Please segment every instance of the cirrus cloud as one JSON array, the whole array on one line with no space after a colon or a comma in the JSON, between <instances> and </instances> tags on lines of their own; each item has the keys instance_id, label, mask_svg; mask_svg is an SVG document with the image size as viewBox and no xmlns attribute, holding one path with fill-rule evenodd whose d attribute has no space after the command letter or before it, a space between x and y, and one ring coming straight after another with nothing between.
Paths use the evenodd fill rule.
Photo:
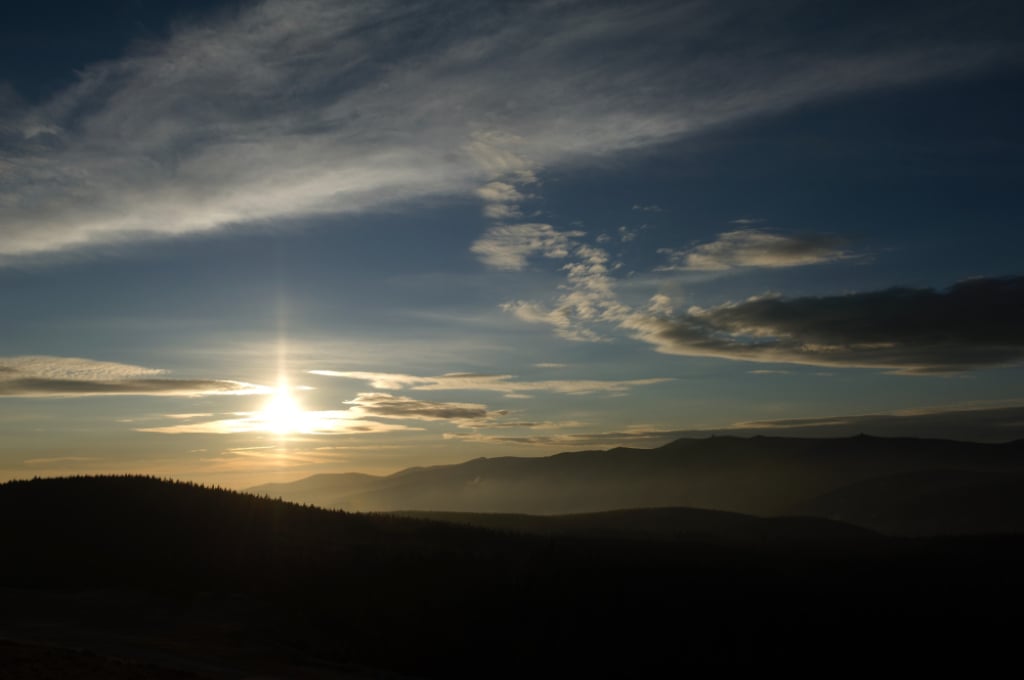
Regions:
<instances>
[{"instance_id":1,"label":"cirrus cloud","mask_svg":"<svg viewBox=\"0 0 1024 680\"><path fill-rule=\"evenodd\" d=\"M466 195L497 180L529 181L538 169L660 143L739 119L780 111L829 96L913 82L990 65L1020 54L1019 42L988 17L1004 14L938 4L866 20L824 25L822 39L811 41L787 19L812 5L796 3L786 10L755 2L561 2L481 3L300 0L265 0L212 20L176 26L166 39L140 43L117 58L84 66L75 83L42 102L14 103L0 114L0 260L126 240L195 233L227 226L312 215L363 212L426 196ZM491 216L506 220L517 213L508 192L491 204ZM514 256L501 266L521 266Z\"/></svg>"}]
</instances>

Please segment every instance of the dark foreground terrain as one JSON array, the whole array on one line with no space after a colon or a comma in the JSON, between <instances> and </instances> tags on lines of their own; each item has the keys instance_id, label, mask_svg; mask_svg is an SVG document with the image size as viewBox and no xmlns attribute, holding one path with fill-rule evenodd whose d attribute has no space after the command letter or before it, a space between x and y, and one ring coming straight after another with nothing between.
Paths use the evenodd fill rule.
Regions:
<instances>
[{"instance_id":1,"label":"dark foreground terrain","mask_svg":"<svg viewBox=\"0 0 1024 680\"><path fill-rule=\"evenodd\" d=\"M823 520L772 520L673 511L655 516L617 512L612 533L594 530L596 520L565 519L559 530L532 531L520 521L505 531L399 516L348 514L192 485L138 477L94 477L0 484L4 550L0 568L0 678L123 678L650 677L734 664L802 668L824 675L854 666L907 665L917 669L968 662L976 669L1017 656L1024 599L1024 538L1016 536L894 538Z\"/></svg>"}]
</instances>

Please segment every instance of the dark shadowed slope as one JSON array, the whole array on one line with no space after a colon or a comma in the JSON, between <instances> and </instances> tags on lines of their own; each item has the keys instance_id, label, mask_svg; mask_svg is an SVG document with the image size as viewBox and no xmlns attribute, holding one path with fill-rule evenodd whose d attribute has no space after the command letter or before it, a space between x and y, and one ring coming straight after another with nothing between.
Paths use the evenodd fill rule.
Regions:
<instances>
[{"instance_id":1,"label":"dark shadowed slope","mask_svg":"<svg viewBox=\"0 0 1024 680\"><path fill-rule=\"evenodd\" d=\"M346 514L149 478L105 477L30 481L0 485L0 511L5 520L4 559L0 561L0 638L19 641L0 650L24 656L24 644L35 642L48 649L84 650L99 657L228 680L250 677L329 678L378 677L370 668L423 677L664 677L707 665L766 663L826 667L839 659L875 664L901 657L917 666L1016 654L1019 612L1024 605L1024 538L895 539L817 540L728 541L688 535L676 540L515 534L393 516ZM608 526L665 526L673 522L655 510L613 514L601 520ZM697 512L689 517L728 523L752 521ZM921 656L920 649L942 650L942 655Z\"/></svg>"},{"instance_id":2,"label":"dark shadowed slope","mask_svg":"<svg viewBox=\"0 0 1024 680\"><path fill-rule=\"evenodd\" d=\"M941 469L917 471L884 476L855 483L801 503L793 507L796 512L849 522L885 533L899 535L932 535L978 533L1024 533L1024 476L1019 472Z\"/></svg>"},{"instance_id":3,"label":"dark shadowed slope","mask_svg":"<svg viewBox=\"0 0 1024 680\"><path fill-rule=\"evenodd\" d=\"M545 514L585 513L637 507L690 507L763 515L812 514L825 517L837 516L831 509L808 502L853 484L881 477L940 469L956 474L980 472L1003 475L1024 475L1024 442L989 444L937 440L858 437L836 439L754 438L721 437L679 440L654 450L626 449L565 453L543 458L480 458L456 465L409 469L386 477L320 475L288 484L257 486L250 491L295 501L354 510L391 511L405 510ZM949 525L948 532L979 532L1024 530L1024 513L1012 512L995 524L986 523L991 514L976 513L977 522ZM842 516L854 524L862 514ZM870 494L863 498L864 508L871 504ZM898 525L885 523L883 530Z\"/></svg>"},{"instance_id":4,"label":"dark shadowed slope","mask_svg":"<svg viewBox=\"0 0 1024 680\"><path fill-rule=\"evenodd\" d=\"M729 512L686 508L644 508L595 513L560 515L545 515L411 511L393 513L401 516L440 521L506 531L554 536L570 536L607 538L696 539L768 544L791 541L826 543L877 539L878 533L850 524L814 517L763 518Z\"/></svg>"}]
</instances>

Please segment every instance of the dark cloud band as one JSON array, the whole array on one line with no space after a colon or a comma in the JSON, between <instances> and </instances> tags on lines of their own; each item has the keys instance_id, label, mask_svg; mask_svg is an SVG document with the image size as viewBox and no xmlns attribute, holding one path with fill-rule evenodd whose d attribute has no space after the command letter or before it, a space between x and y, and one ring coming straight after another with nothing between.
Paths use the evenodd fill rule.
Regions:
<instances>
[{"instance_id":1,"label":"dark cloud band","mask_svg":"<svg viewBox=\"0 0 1024 680\"><path fill-rule=\"evenodd\" d=\"M367 416L386 418L429 420L476 420L485 419L492 415L483 405L477 404L423 401L405 397L398 397L382 393L360 393L356 398L345 403L356 407ZM498 411L498 416L505 413Z\"/></svg>"},{"instance_id":2,"label":"dark cloud band","mask_svg":"<svg viewBox=\"0 0 1024 680\"><path fill-rule=\"evenodd\" d=\"M945 290L900 288L838 296L789 298L765 297L708 308L692 308L686 315L675 317L635 316L623 325L668 354L707 356L764 362L784 362L815 365L877 367L912 373L948 372L1024 361L1024 277L970 279Z\"/></svg>"}]
</instances>

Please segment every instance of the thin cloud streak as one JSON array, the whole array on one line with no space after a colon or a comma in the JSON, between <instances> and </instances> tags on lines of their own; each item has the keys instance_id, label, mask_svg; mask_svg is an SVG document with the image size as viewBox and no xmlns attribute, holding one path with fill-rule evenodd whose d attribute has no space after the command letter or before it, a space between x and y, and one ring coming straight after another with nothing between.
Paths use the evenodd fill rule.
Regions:
<instances>
[{"instance_id":1,"label":"thin cloud streak","mask_svg":"<svg viewBox=\"0 0 1024 680\"><path fill-rule=\"evenodd\" d=\"M528 435L524 436L504 435L495 435L480 433L447 433L443 435L445 439L486 444L511 444L535 447L561 446L565 447L596 446L607 447L616 446L664 444L681 435L683 431L672 429L663 429L639 426L622 431L614 431L579 433L560 433L548 435Z\"/></svg>"},{"instance_id":2,"label":"thin cloud streak","mask_svg":"<svg viewBox=\"0 0 1024 680\"><path fill-rule=\"evenodd\" d=\"M451 373L438 376L419 376L378 372L318 370L310 370L310 374L351 379L364 381L377 389L397 390L406 389L429 391L463 390L492 391L510 395L526 392L544 392L573 395L582 395L600 393L623 394L635 387L651 385L671 381L672 378L653 378L626 380L563 380L517 381L513 375L497 375L462 373Z\"/></svg>"},{"instance_id":3,"label":"thin cloud streak","mask_svg":"<svg viewBox=\"0 0 1024 680\"><path fill-rule=\"evenodd\" d=\"M741 268L785 268L812 265L857 257L842 249L843 241L835 236L823 234L786 235L753 229L745 229L721 233L716 241L699 245L687 250L660 249L659 253L666 255L671 263L658 267L656 271L692 270L701 271L718 271Z\"/></svg>"},{"instance_id":4,"label":"thin cloud streak","mask_svg":"<svg viewBox=\"0 0 1024 680\"><path fill-rule=\"evenodd\" d=\"M353 407L353 411L370 417L415 420L435 420L480 421L497 416L506 415L506 411L489 411L485 405L470 403L424 401L383 393L359 393L357 397L344 403Z\"/></svg>"},{"instance_id":5,"label":"thin cloud streak","mask_svg":"<svg viewBox=\"0 0 1024 680\"><path fill-rule=\"evenodd\" d=\"M183 434L211 434L226 435L248 433L276 434L287 438L303 435L349 435L374 434L422 430L418 428L395 423L385 423L360 418L357 412L349 410L334 410L330 411L306 411L287 424L287 431L281 431L281 424L261 412L242 412L209 420L197 420L173 425L136 428L138 432L178 435Z\"/></svg>"},{"instance_id":6,"label":"thin cloud streak","mask_svg":"<svg viewBox=\"0 0 1024 680\"><path fill-rule=\"evenodd\" d=\"M182 396L266 394L269 390L265 387L236 381L209 379L180 379L159 377L167 371L120 363L97 361L74 357L32 356L0 357L0 397L80 397L114 395Z\"/></svg>"}]
</instances>

